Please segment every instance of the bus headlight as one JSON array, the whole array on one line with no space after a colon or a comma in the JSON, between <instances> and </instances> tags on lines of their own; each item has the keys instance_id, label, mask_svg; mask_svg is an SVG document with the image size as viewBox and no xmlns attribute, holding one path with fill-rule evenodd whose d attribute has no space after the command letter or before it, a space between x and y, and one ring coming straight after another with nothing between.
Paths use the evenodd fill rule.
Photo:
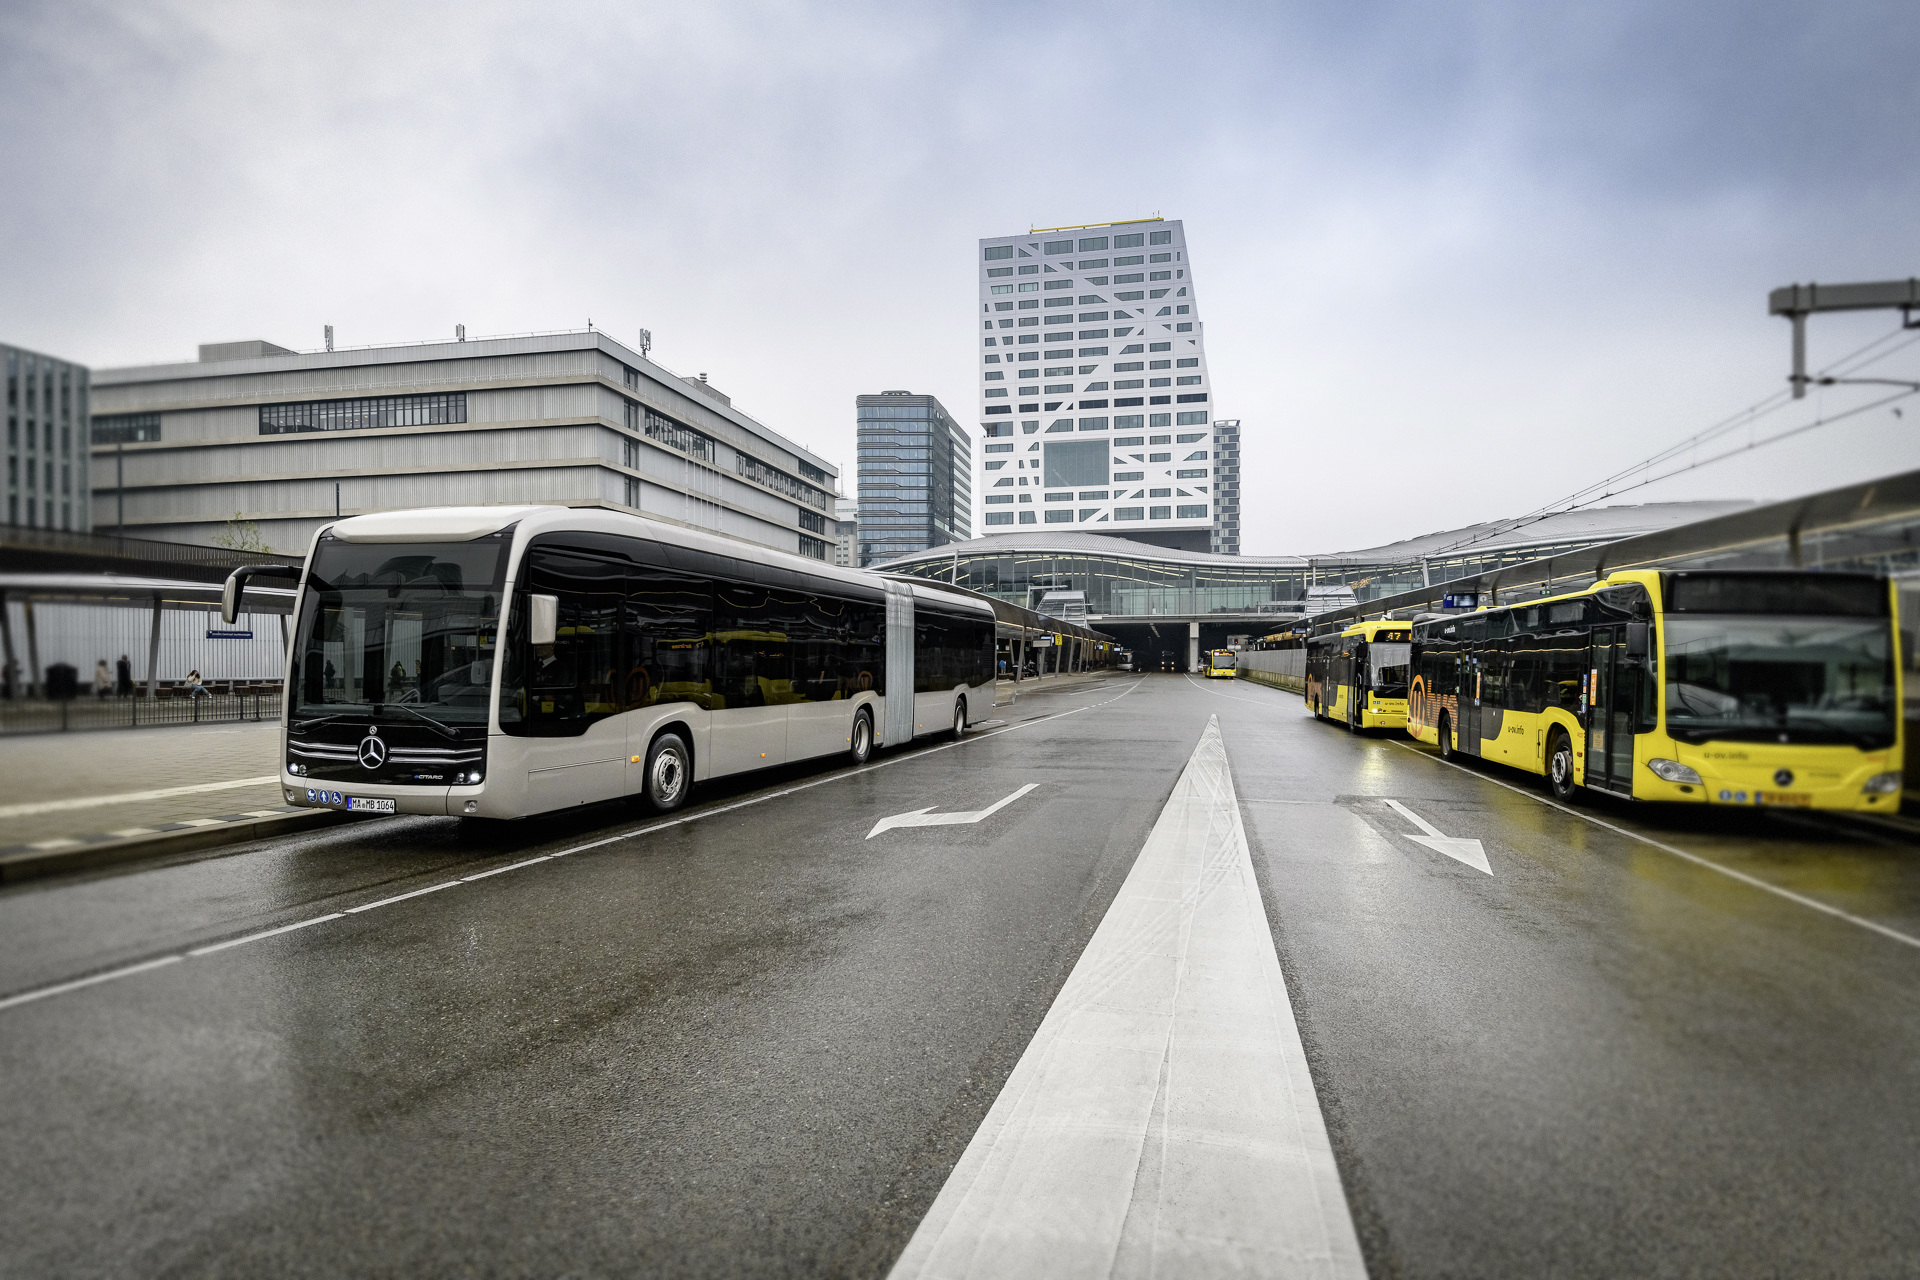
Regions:
<instances>
[{"instance_id":1,"label":"bus headlight","mask_svg":"<svg viewBox=\"0 0 1920 1280\"><path fill-rule=\"evenodd\" d=\"M1647 762L1648 768L1660 778L1671 783L1701 785L1703 780L1696 770L1677 761L1655 757Z\"/></svg>"},{"instance_id":2,"label":"bus headlight","mask_svg":"<svg viewBox=\"0 0 1920 1280\"><path fill-rule=\"evenodd\" d=\"M301 776L306 773L306 769L304 765L296 762L288 764L287 769L288 773L295 776Z\"/></svg>"},{"instance_id":3,"label":"bus headlight","mask_svg":"<svg viewBox=\"0 0 1920 1280\"><path fill-rule=\"evenodd\" d=\"M1897 771L1878 774L1868 779L1862 788L1863 794L1876 795L1890 795L1900 790L1902 785L1902 773Z\"/></svg>"}]
</instances>

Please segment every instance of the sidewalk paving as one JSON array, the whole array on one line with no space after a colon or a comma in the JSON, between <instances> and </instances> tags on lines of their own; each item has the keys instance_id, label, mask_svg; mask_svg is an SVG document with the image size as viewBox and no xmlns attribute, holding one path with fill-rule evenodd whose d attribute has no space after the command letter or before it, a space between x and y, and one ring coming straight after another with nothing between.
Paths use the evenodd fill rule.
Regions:
<instances>
[{"instance_id":1,"label":"sidewalk paving","mask_svg":"<svg viewBox=\"0 0 1920 1280\"><path fill-rule=\"evenodd\" d=\"M81 839L128 830L286 811L277 781L279 725L272 722L146 728L0 738L0 850L58 839Z\"/></svg>"}]
</instances>

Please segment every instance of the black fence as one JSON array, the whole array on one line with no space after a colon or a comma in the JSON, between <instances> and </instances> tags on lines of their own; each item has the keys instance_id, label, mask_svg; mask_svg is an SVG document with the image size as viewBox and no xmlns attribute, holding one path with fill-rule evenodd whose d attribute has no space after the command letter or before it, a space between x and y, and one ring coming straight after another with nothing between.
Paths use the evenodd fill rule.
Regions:
<instances>
[{"instance_id":1,"label":"black fence","mask_svg":"<svg viewBox=\"0 0 1920 1280\"><path fill-rule=\"evenodd\" d=\"M60 701L16 699L0 701L0 736L66 731L278 720L284 703L279 686L264 687L211 691L199 696L166 696L150 699L144 696L98 699L86 696Z\"/></svg>"}]
</instances>

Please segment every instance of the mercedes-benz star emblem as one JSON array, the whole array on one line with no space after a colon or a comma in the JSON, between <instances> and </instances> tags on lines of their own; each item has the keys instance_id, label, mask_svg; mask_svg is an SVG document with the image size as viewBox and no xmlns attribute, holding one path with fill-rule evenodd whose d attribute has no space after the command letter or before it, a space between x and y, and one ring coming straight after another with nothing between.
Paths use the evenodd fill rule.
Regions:
<instances>
[{"instance_id":1,"label":"mercedes-benz star emblem","mask_svg":"<svg viewBox=\"0 0 1920 1280\"><path fill-rule=\"evenodd\" d=\"M1781 768L1773 776L1774 782L1779 786L1783 787L1790 786L1794 780L1794 775L1789 769Z\"/></svg>"},{"instance_id":2,"label":"mercedes-benz star emblem","mask_svg":"<svg viewBox=\"0 0 1920 1280\"><path fill-rule=\"evenodd\" d=\"M359 744L357 756L362 767L370 770L379 768L387 759L387 747L378 736L377 726L369 729L368 735Z\"/></svg>"}]
</instances>

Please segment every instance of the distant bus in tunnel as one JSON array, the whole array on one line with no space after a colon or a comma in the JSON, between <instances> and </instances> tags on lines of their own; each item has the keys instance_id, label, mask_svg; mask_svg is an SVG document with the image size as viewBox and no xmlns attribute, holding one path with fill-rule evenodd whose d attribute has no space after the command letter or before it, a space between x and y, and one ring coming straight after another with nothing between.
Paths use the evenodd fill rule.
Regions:
<instances>
[{"instance_id":1,"label":"distant bus in tunnel","mask_svg":"<svg viewBox=\"0 0 1920 1280\"><path fill-rule=\"evenodd\" d=\"M1224 678L1231 679L1235 677L1237 666L1235 652L1231 649L1214 649L1209 652L1206 674L1207 678Z\"/></svg>"},{"instance_id":2,"label":"distant bus in tunnel","mask_svg":"<svg viewBox=\"0 0 1920 1280\"><path fill-rule=\"evenodd\" d=\"M1792 571L1623 571L1579 592L1421 622L1416 625L1408 732L1447 755L1477 756L1541 774L1554 795L1566 800L1580 788L1641 800L1895 812L1901 801L1905 733L1897 610L1890 580L1875 575Z\"/></svg>"},{"instance_id":3,"label":"distant bus in tunnel","mask_svg":"<svg viewBox=\"0 0 1920 1280\"><path fill-rule=\"evenodd\" d=\"M962 591L845 568L615 512L531 506L404 511L347 518L319 530L304 566L248 566L230 577L224 611L238 610L247 577L265 574L299 579L287 672L280 780L290 804L364 811L512 818L622 797L642 797L659 812L679 807L696 781L835 754L858 765L879 745L897 745L925 733L961 734L994 704L995 620L992 604Z\"/></svg>"},{"instance_id":4,"label":"distant bus in tunnel","mask_svg":"<svg viewBox=\"0 0 1920 1280\"><path fill-rule=\"evenodd\" d=\"M1306 644L1304 700L1314 716L1344 724L1351 730L1400 729L1406 725L1411 629L1410 622L1383 620L1355 624L1337 634L1310 638Z\"/></svg>"}]
</instances>

